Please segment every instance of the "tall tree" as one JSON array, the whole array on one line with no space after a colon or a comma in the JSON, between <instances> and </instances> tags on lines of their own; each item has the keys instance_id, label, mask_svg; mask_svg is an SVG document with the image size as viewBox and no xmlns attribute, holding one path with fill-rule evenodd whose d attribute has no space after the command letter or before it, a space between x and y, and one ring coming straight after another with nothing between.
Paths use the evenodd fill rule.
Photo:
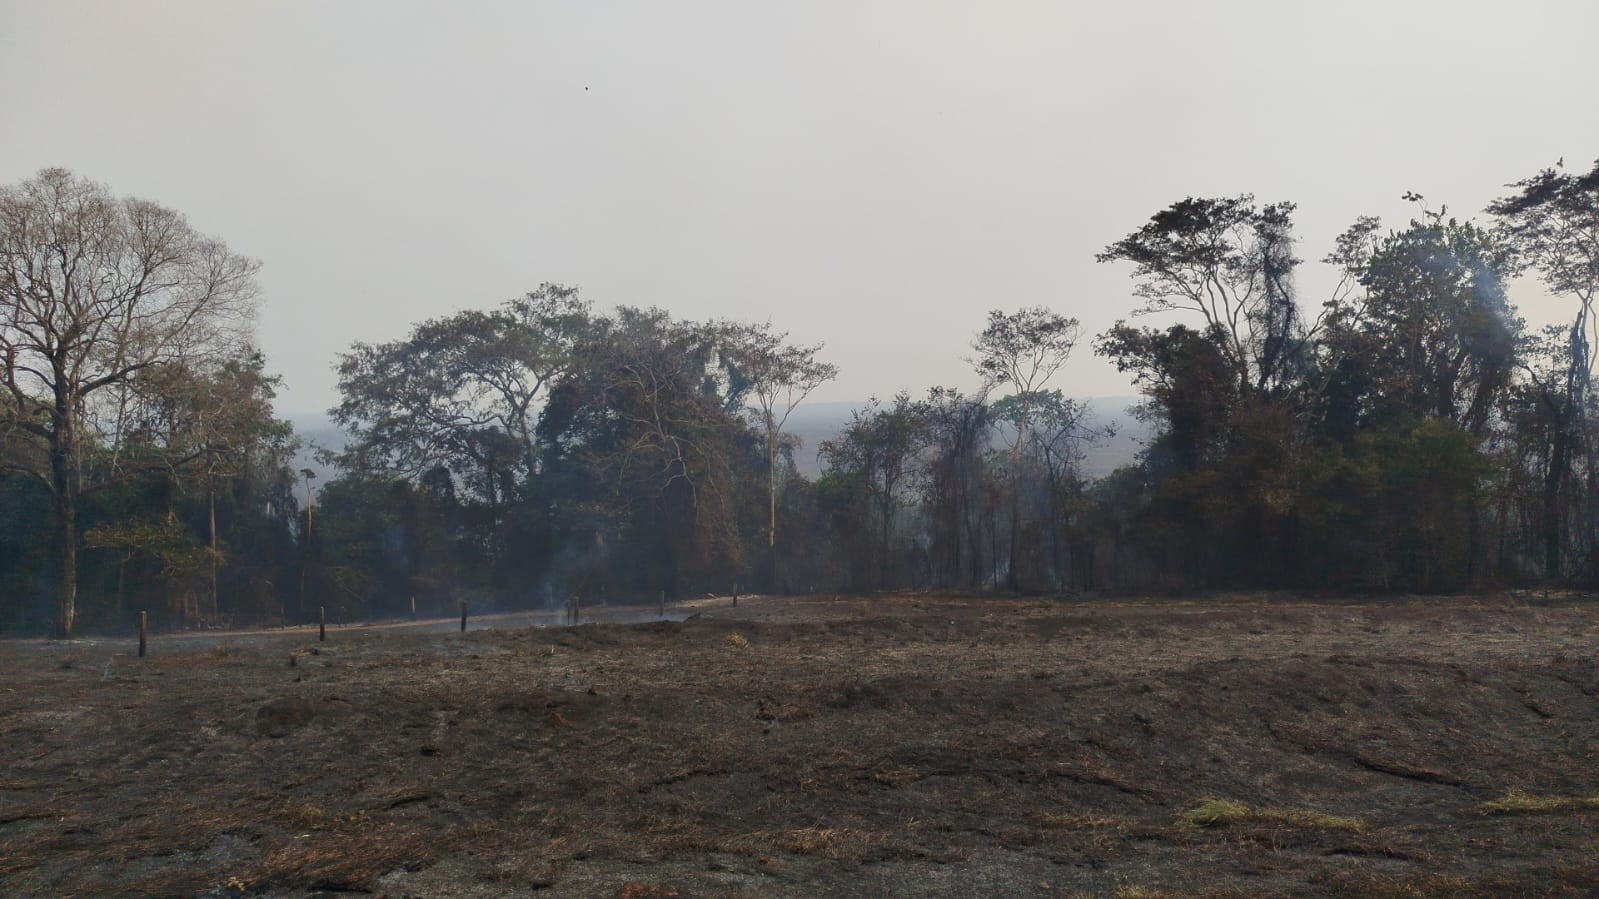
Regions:
<instances>
[{"instance_id":1,"label":"tall tree","mask_svg":"<svg viewBox=\"0 0 1599 899\"><path fill-rule=\"evenodd\" d=\"M930 453L922 486L923 505L929 520L929 550L933 567L931 578L937 586L978 588L986 572L995 567L992 558L985 567L982 531L989 454L995 417L983 393L968 395L954 388L931 388L926 401L925 416Z\"/></svg>"},{"instance_id":2,"label":"tall tree","mask_svg":"<svg viewBox=\"0 0 1599 899\"><path fill-rule=\"evenodd\" d=\"M989 314L988 325L972 345L977 354L975 365L989 385L1009 385L1017 391L1011 421L1015 429L1011 458L1011 525L1007 579L1012 591L1020 588L1018 541L1021 528L1021 452L1028 435L1035 397L1067 361L1080 335L1079 322L1040 306L1025 308L1010 314L994 309Z\"/></svg>"},{"instance_id":3,"label":"tall tree","mask_svg":"<svg viewBox=\"0 0 1599 899\"><path fill-rule=\"evenodd\" d=\"M1207 336L1214 340L1232 367L1240 395L1268 389L1289 375L1309 335L1300 318L1292 277L1300 261L1293 255L1292 202L1256 206L1252 195L1233 198L1185 199L1154 215L1148 223L1095 256L1098 262L1124 261L1134 263L1135 293L1144 303L1135 315L1179 310L1196 313L1203 319Z\"/></svg>"},{"instance_id":4,"label":"tall tree","mask_svg":"<svg viewBox=\"0 0 1599 899\"><path fill-rule=\"evenodd\" d=\"M536 465L536 420L549 386L572 366L574 344L586 327L590 310L574 289L546 283L537 290L488 312L471 310L420 323L406 339L380 344L358 343L338 360L340 404L331 410L332 418L353 437L340 463L351 470L390 472L416 481L443 464L492 507L520 495Z\"/></svg>"},{"instance_id":5,"label":"tall tree","mask_svg":"<svg viewBox=\"0 0 1599 899\"><path fill-rule=\"evenodd\" d=\"M279 476L297 447L291 423L274 417L273 402L279 379L266 373L264 356L254 351L210 365L172 364L153 371L129 389L130 398L119 399L119 413L126 423L111 453L111 463L121 472L152 466L185 489L204 494L208 554L210 562L209 615L215 618L221 613L218 594L220 568L223 557L216 509L234 481L258 467L269 477Z\"/></svg>"},{"instance_id":6,"label":"tall tree","mask_svg":"<svg viewBox=\"0 0 1599 899\"><path fill-rule=\"evenodd\" d=\"M1575 457L1583 456L1590 493L1599 477L1594 448L1587 443L1589 391L1595 356L1595 303L1599 298L1599 164L1586 174L1568 173L1562 164L1510 185L1516 192L1491 204L1487 210L1498 219L1500 236L1513 249L1521 266L1530 267L1553 293L1576 301L1566 338L1565 365L1552 378L1530 366L1525 368L1555 426L1551 431L1550 463L1545 474L1543 495L1545 576L1560 576L1563 539L1560 511L1562 494L1571 482ZM1587 531L1599 527L1599 497L1588 496Z\"/></svg>"},{"instance_id":7,"label":"tall tree","mask_svg":"<svg viewBox=\"0 0 1599 899\"><path fill-rule=\"evenodd\" d=\"M769 582L776 583L776 561L779 452L786 424L791 414L816 388L838 376L837 366L816 359L822 345L787 345L787 333L773 332L769 323L728 326L727 342L736 377L747 381L752 402L748 411L765 440L768 498L767 545L770 565Z\"/></svg>"},{"instance_id":8,"label":"tall tree","mask_svg":"<svg viewBox=\"0 0 1599 899\"><path fill-rule=\"evenodd\" d=\"M603 506L612 535L627 532L636 546L655 545L659 580L675 596L691 580L714 571L733 572L744 566L744 547L740 537L740 499L749 495L755 448L741 414L750 384L731 366L724 327L675 320L663 310L620 307L613 316L597 317L579 351L582 362L560 385L540 429L549 435L556 455L586 473L585 499ZM599 527L587 536L598 543L607 528Z\"/></svg>"},{"instance_id":9,"label":"tall tree","mask_svg":"<svg viewBox=\"0 0 1599 899\"><path fill-rule=\"evenodd\" d=\"M1332 304L1324 339L1331 358L1349 360L1363 386L1365 414L1378 423L1435 416L1458 424L1480 439L1513 374L1518 323L1510 308L1504 285L1509 267L1508 255L1492 234L1472 224L1427 211L1407 228L1377 240L1369 255L1345 263L1362 289Z\"/></svg>"},{"instance_id":10,"label":"tall tree","mask_svg":"<svg viewBox=\"0 0 1599 899\"><path fill-rule=\"evenodd\" d=\"M900 496L912 474L917 457L925 446L928 435L926 405L901 392L887 406L874 397L864 409L855 411L851 421L835 439L823 442L818 454L829 469L850 475L863 483L875 502L878 531L878 588L890 587L893 555L893 527Z\"/></svg>"},{"instance_id":11,"label":"tall tree","mask_svg":"<svg viewBox=\"0 0 1599 899\"><path fill-rule=\"evenodd\" d=\"M256 298L257 262L232 253L221 241L198 233L179 213L147 200L114 197L105 187L62 169L46 169L30 180L0 189L0 376L17 425L47 442L48 470L32 470L47 486L53 498L57 570L55 589L59 634L73 633L77 589L77 502L82 489L82 456L87 410L114 388L168 362L234 353L246 337Z\"/></svg>"}]
</instances>

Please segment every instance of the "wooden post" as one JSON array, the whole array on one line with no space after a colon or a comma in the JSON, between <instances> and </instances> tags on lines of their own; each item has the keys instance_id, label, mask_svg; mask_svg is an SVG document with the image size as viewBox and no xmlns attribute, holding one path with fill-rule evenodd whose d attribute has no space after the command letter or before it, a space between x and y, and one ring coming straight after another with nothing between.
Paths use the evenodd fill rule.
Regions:
<instances>
[{"instance_id":1,"label":"wooden post","mask_svg":"<svg viewBox=\"0 0 1599 899\"><path fill-rule=\"evenodd\" d=\"M326 613L325 606L319 606L319 642L325 642L326 638Z\"/></svg>"},{"instance_id":2,"label":"wooden post","mask_svg":"<svg viewBox=\"0 0 1599 899\"><path fill-rule=\"evenodd\" d=\"M738 605L739 593L739 584L735 582L733 586L732 601L732 605L735 609Z\"/></svg>"},{"instance_id":3,"label":"wooden post","mask_svg":"<svg viewBox=\"0 0 1599 899\"><path fill-rule=\"evenodd\" d=\"M416 614L416 602L414 594L410 598L410 609L411 617L415 618Z\"/></svg>"},{"instance_id":4,"label":"wooden post","mask_svg":"<svg viewBox=\"0 0 1599 899\"><path fill-rule=\"evenodd\" d=\"M461 616L461 632L465 633L467 629L468 607L468 600L464 598L460 602Z\"/></svg>"},{"instance_id":5,"label":"wooden post","mask_svg":"<svg viewBox=\"0 0 1599 899\"><path fill-rule=\"evenodd\" d=\"M666 591L663 589L659 591L659 616L664 619L665 615L665 603Z\"/></svg>"},{"instance_id":6,"label":"wooden post","mask_svg":"<svg viewBox=\"0 0 1599 899\"><path fill-rule=\"evenodd\" d=\"M138 655L142 658L146 656L147 646L147 631L148 615L146 611L139 612L139 644Z\"/></svg>"}]
</instances>

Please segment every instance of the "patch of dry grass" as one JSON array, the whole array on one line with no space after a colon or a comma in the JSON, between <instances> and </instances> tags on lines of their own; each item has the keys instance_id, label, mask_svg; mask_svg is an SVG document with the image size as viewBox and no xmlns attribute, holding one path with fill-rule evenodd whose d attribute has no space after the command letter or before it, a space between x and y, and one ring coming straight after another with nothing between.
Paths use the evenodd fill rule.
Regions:
<instances>
[{"instance_id":1,"label":"patch of dry grass","mask_svg":"<svg viewBox=\"0 0 1599 899\"><path fill-rule=\"evenodd\" d=\"M416 832L385 826L332 833L320 833L310 839L298 839L270 851L260 865L236 876L251 889L274 887L315 885L324 889L365 889L385 873L401 867L416 869L432 861L433 852L428 839Z\"/></svg>"},{"instance_id":2,"label":"patch of dry grass","mask_svg":"<svg viewBox=\"0 0 1599 899\"><path fill-rule=\"evenodd\" d=\"M246 663L245 652L237 645L225 644L201 651L161 654L153 648L150 656L140 662L154 671L172 671L201 668L224 667L243 667Z\"/></svg>"},{"instance_id":3,"label":"patch of dry grass","mask_svg":"<svg viewBox=\"0 0 1599 899\"><path fill-rule=\"evenodd\" d=\"M923 779L927 776L918 769L909 767L888 767L879 769L870 776L873 781L883 785L897 788Z\"/></svg>"},{"instance_id":4,"label":"patch of dry grass","mask_svg":"<svg viewBox=\"0 0 1599 899\"><path fill-rule=\"evenodd\" d=\"M1037 826L1043 829L1058 830L1125 830L1132 824L1128 819L1116 816L1081 815L1041 813L1034 818Z\"/></svg>"},{"instance_id":5,"label":"patch of dry grass","mask_svg":"<svg viewBox=\"0 0 1599 899\"><path fill-rule=\"evenodd\" d=\"M345 824L360 824L367 817L365 811L348 814L336 814L309 803L297 803L285 806L277 811L276 817L290 828L299 831L316 831L327 830Z\"/></svg>"},{"instance_id":6,"label":"patch of dry grass","mask_svg":"<svg viewBox=\"0 0 1599 899\"><path fill-rule=\"evenodd\" d=\"M1113 894L1114 899L1167 899L1169 894L1153 888L1138 885L1124 884L1118 886Z\"/></svg>"},{"instance_id":7,"label":"patch of dry grass","mask_svg":"<svg viewBox=\"0 0 1599 899\"><path fill-rule=\"evenodd\" d=\"M1333 815L1306 809L1285 809L1250 806L1226 800L1206 798L1193 808L1178 815L1180 822L1193 827L1220 827L1238 824L1266 824L1307 829L1358 832L1364 830L1365 824L1358 818Z\"/></svg>"},{"instance_id":8,"label":"patch of dry grass","mask_svg":"<svg viewBox=\"0 0 1599 899\"><path fill-rule=\"evenodd\" d=\"M673 887L635 882L628 882L623 885L617 893L618 899L672 899L685 895L680 891Z\"/></svg>"},{"instance_id":9,"label":"patch of dry grass","mask_svg":"<svg viewBox=\"0 0 1599 899\"><path fill-rule=\"evenodd\" d=\"M847 828L820 828L812 827L785 831L759 831L738 835L722 841L722 850L744 854L755 854L760 851L774 849L786 851L794 854L830 859L861 858L872 854L886 846L889 841L884 833Z\"/></svg>"},{"instance_id":10,"label":"patch of dry grass","mask_svg":"<svg viewBox=\"0 0 1599 899\"><path fill-rule=\"evenodd\" d=\"M1478 804L1475 809L1481 815L1543 815L1560 814L1599 810L1599 796L1578 797L1564 796L1539 796L1527 793L1519 789L1510 789L1502 798Z\"/></svg>"},{"instance_id":11,"label":"patch of dry grass","mask_svg":"<svg viewBox=\"0 0 1599 899\"><path fill-rule=\"evenodd\" d=\"M726 639L726 643L735 648L742 649L748 647L749 643L748 639L736 631L728 633Z\"/></svg>"}]
</instances>

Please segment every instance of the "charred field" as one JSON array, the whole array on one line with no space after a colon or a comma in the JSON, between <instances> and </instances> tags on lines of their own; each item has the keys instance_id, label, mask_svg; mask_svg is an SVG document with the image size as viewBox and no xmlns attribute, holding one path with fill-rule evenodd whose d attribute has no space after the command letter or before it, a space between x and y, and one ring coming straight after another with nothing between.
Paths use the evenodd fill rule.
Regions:
<instances>
[{"instance_id":1,"label":"charred field","mask_svg":"<svg viewBox=\"0 0 1599 899\"><path fill-rule=\"evenodd\" d=\"M1599 890L1599 606L1579 599L1443 598L1352 601L1235 596L1185 600L1008 600L907 596L705 601L688 620L445 633L336 629L323 644L303 631L200 641L157 638L145 660L126 642L0 643L0 895L775 896L854 895L1352 896L1589 895Z\"/></svg>"}]
</instances>

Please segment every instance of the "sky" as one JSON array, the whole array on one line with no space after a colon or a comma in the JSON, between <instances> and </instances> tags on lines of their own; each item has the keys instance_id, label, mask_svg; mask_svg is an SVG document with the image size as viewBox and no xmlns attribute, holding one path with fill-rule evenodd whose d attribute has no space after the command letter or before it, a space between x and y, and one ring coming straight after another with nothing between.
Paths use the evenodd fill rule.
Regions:
<instances>
[{"instance_id":1,"label":"sky","mask_svg":"<svg viewBox=\"0 0 1599 899\"><path fill-rule=\"evenodd\" d=\"M337 401L333 363L354 342L396 340L422 319L493 305L548 282L577 286L597 305L659 305L681 318L768 321L842 369L815 399L835 402L977 381L965 359L989 309L1043 305L1080 319L1087 336L1101 332L1135 307L1127 269L1094 263L1093 255L1177 199L1243 194L1298 203L1302 301L1316 307L1332 284L1317 262L1341 230L1364 213L1401 226L1415 210L1400 197L1412 190L1464 217L1559 158L1584 169L1599 157L1599 4L1590 0L1317 2L858 2L281 2L0 0L0 184L18 183L45 166L66 166L123 194L155 199L262 264L258 341L284 382L279 412L314 415ZM1084 340L1054 384L1074 396L1127 395L1129 383ZM1528 283L1511 292L1532 324L1566 319L1565 305Z\"/></svg>"}]
</instances>

